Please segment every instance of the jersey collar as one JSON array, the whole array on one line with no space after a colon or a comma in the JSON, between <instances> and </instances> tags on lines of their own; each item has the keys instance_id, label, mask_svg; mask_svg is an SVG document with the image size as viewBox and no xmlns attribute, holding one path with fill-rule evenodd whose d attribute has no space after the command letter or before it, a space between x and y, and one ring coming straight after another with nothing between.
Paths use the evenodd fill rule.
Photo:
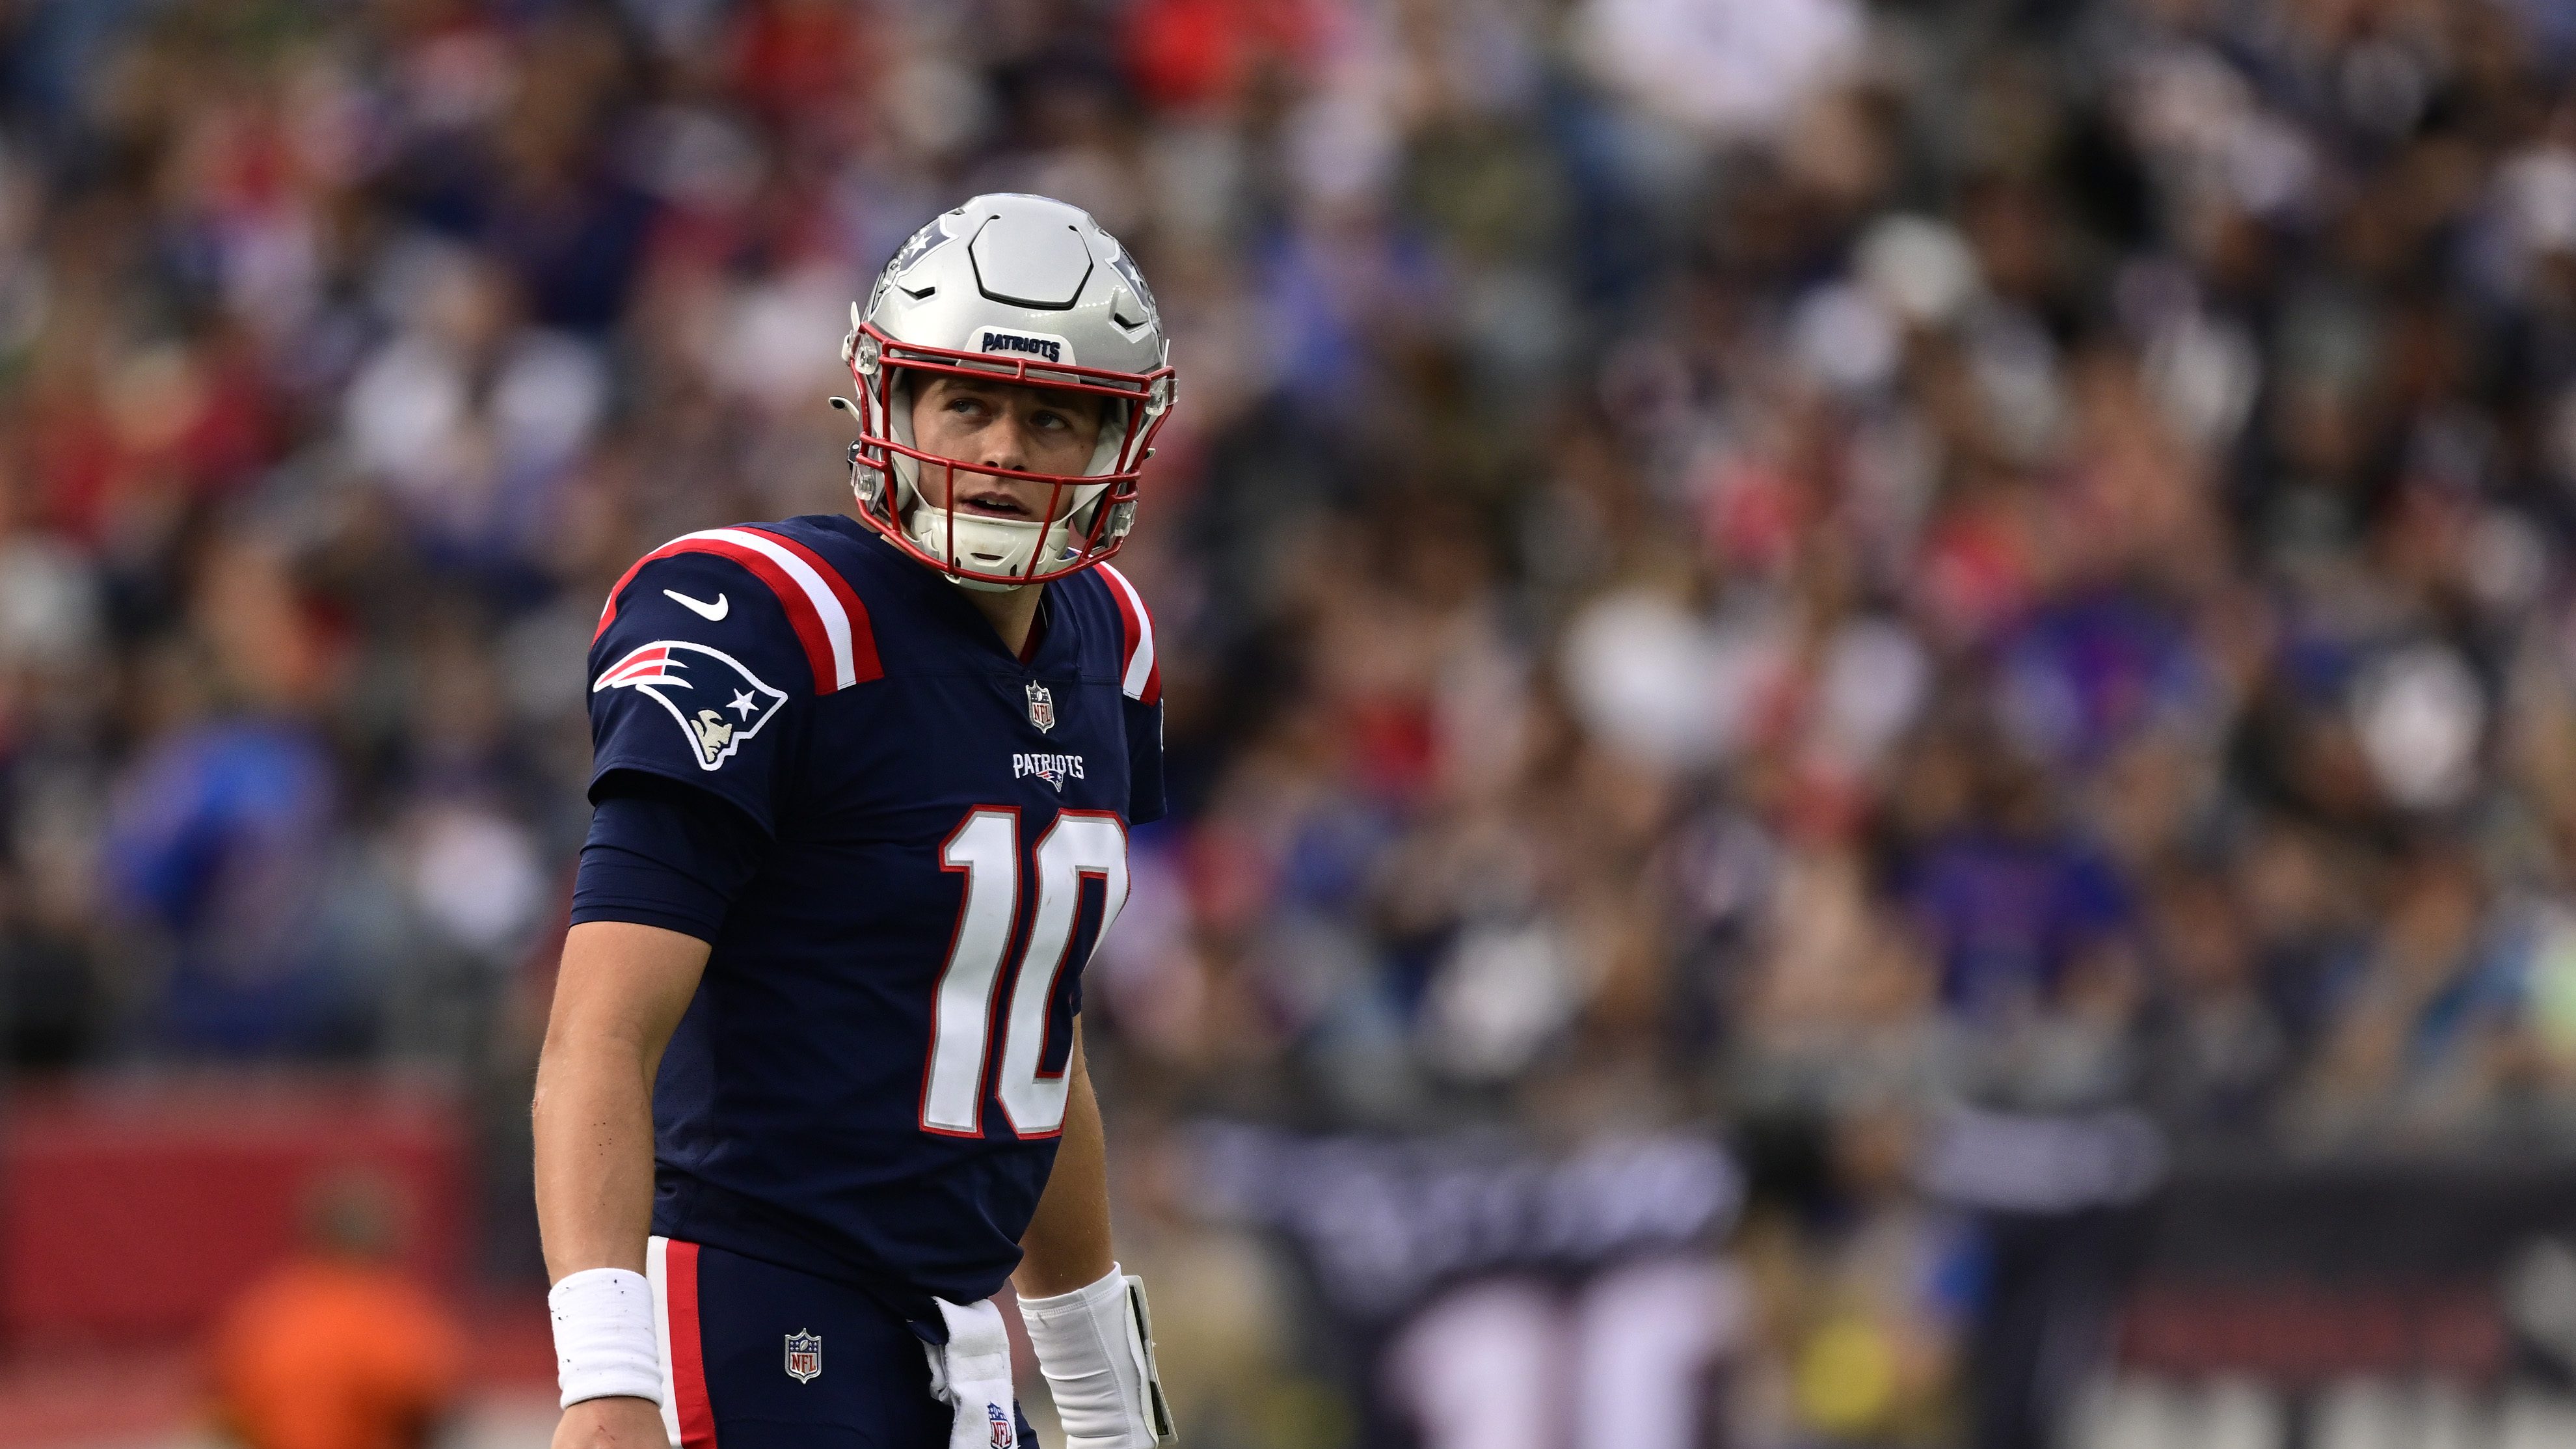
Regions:
<instances>
[{"instance_id":1,"label":"jersey collar","mask_svg":"<svg viewBox=\"0 0 2576 1449\"><path fill-rule=\"evenodd\" d=\"M1032 648L1025 659L1012 655L988 620L962 594L961 589L930 568L908 557L863 523L835 515L862 536L861 545L886 550L902 567L897 571L923 599L926 611L970 642L972 647L1028 676L1077 674L1078 639L1072 611L1062 607L1064 579L1043 584L1037 624L1032 629Z\"/></svg>"}]
</instances>

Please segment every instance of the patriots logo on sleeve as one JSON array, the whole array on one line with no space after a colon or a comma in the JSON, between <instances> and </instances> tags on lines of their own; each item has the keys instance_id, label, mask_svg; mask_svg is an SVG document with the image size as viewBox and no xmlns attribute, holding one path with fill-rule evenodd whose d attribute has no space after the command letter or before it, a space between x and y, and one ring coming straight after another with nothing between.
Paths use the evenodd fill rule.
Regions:
<instances>
[{"instance_id":1,"label":"patriots logo on sleeve","mask_svg":"<svg viewBox=\"0 0 2576 1449\"><path fill-rule=\"evenodd\" d=\"M715 771L775 715L788 696L757 678L744 664L722 651L686 641L662 640L640 646L606 669L592 686L593 693L612 688L632 688L658 702L677 722L701 769Z\"/></svg>"}]
</instances>

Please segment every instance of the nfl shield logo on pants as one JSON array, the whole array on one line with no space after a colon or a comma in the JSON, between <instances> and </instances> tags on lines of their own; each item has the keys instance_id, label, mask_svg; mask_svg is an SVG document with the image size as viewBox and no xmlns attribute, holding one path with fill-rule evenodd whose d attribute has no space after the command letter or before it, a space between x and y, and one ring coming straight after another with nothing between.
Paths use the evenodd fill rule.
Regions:
<instances>
[{"instance_id":1,"label":"nfl shield logo on pants","mask_svg":"<svg viewBox=\"0 0 2576 1449\"><path fill-rule=\"evenodd\" d=\"M1034 727L1042 733L1050 731L1057 721L1050 691L1043 685L1031 683L1026 686L1029 720Z\"/></svg>"},{"instance_id":2,"label":"nfl shield logo on pants","mask_svg":"<svg viewBox=\"0 0 2576 1449\"><path fill-rule=\"evenodd\" d=\"M800 1383L808 1383L820 1375L820 1336L800 1331L785 1335L785 1372Z\"/></svg>"}]
</instances>

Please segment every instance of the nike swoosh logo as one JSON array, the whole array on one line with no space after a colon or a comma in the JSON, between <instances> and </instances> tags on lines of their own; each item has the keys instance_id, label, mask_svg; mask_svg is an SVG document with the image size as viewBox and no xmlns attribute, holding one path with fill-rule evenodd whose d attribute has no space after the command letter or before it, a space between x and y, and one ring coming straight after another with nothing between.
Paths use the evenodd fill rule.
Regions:
<instances>
[{"instance_id":1,"label":"nike swoosh logo","mask_svg":"<svg viewBox=\"0 0 2576 1449\"><path fill-rule=\"evenodd\" d=\"M700 600L671 589L664 589L665 595L711 622L723 621L729 611L729 600L725 594L720 593L712 604Z\"/></svg>"}]
</instances>

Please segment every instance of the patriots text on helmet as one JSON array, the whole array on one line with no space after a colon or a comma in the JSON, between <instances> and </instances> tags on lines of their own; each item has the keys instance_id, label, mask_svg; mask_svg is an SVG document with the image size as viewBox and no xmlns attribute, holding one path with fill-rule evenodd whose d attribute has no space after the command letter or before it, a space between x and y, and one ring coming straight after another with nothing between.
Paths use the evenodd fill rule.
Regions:
<instances>
[{"instance_id":1,"label":"patriots text on helmet","mask_svg":"<svg viewBox=\"0 0 2576 1449\"><path fill-rule=\"evenodd\" d=\"M999 352L1028 354L1041 357L1050 362L1063 361L1063 343L1057 339L1005 332L997 329L985 328L979 334L979 351L989 354Z\"/></svg>"}]
</instances>

